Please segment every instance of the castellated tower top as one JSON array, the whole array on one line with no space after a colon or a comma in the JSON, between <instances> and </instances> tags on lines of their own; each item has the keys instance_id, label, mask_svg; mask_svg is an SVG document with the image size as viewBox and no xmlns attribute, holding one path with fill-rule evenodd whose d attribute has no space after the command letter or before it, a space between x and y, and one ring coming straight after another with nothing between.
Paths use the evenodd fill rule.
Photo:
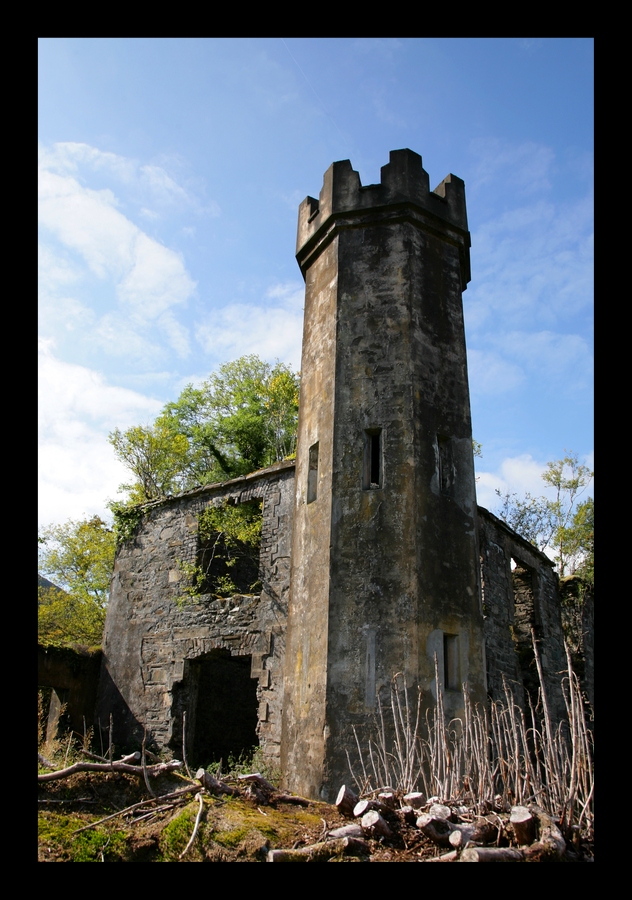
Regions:
<instances>
[{"instance_id":1,"label":"castellated tower top","mask_svg":"<svg viewBox=\"0 0 632 900\"><path fill-rule=\"evenodd\" d=\"M428 173L423 169L421 156L410 149L390 151L389 163L381 168L381 183L362 186L358 172L353 169L349 160L334 162L326 172L318 200L308 196L299 207L297 242L297 260L304 275L315 254L320 253L341 228L369 224L368 218L378 221L407 220L421 228L440 233L460 247L463 291L470 279L469 244L464 181L451 173L431 192Z\"/></svg>"}]
</instances>

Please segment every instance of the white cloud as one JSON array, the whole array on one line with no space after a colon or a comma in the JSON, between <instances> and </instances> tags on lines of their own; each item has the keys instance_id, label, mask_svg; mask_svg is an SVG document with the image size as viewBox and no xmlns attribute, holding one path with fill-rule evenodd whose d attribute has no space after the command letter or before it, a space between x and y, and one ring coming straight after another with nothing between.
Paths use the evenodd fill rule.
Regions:
<instances>
[{"instance_id":1,"label":"white cloud","mask_svg":"<svg viewBox=\"0 0 632 900\"><path fill-rule=\"evenodd\" d=\"M220 208L214 200L202 201L200 194L201 184L195 183L195 179L186 179L186 186L180 183L161 165L155 163L141 164L137 161L78 142L59 142L50 147L39 146L39 158L40 168L63 175L72 174L80 177L87 172L96 173L103 177L108 177L126 188L126 192L139 201L142 196L147 202L141 205L141 213L157 219L160 214L150 208L151 204L164 208L186 209L199 213L220 216ZM161 160L172 169L183 170L182 161L174 156Z\"/></svg>"},{"instance_id":2,"label":"white cloud","mask_svg":"<svg viewBox=\"0 0 632 900\"><path fill-rule=\"evenodd\" d=\"M591 307L593 298L592 225L592 198L587 196L575 204L559 208L543 201L514 209L486 223L475 231L472 237L472 257L474 277L465 296L465 305L468 329L476 330L489 325L489 317L493 316L494 327L513 329L523 325L550 328L560 322L567 322L570 316Z\"/></svg>"},{"instance_id":3,"label":"white cloud","mask_svg":"<svg viewBox=\"0 0 632 900\"><path fill-rule=\"evenodd\" d=\"M274 298L280 301L289 309L302 310L304 305L305 289L303 282L294 281L275 284L266 290L266 297Z\"/></svg>"},{"instance_id":4,"label":"white cloud","mask_svg":"<svg viewBox=\"0 0 632 900\"><path fill-rule=\"evenodd\" d=\"M215 360L222 361L248 354L256 354L267 360L279 359L289 364L296 370L300 369L303 321L304 287L295 282L273 285L266 293L267 297L276 302L258 306L246 304L231 304L213 311L211 322L201 322L196 331L198 342Z\"/></svg>"},{"instance_id":5,"label":"white cloud","mask_svg":"<svg viewBox=\"0 0 632 900\"><path fill-rule=\"evenodd\" d=\"M133 243L133 264L117 287L118 296L122 302L131 306L135 314L141 316L144 322L157 317L172 306L185 303L195 288L195 284L189 276L180 257L137 229Z\"/></svg>"},{"instance_id":6,"label":"white cloud","mask_svg":"<svg viewBox=\"0 0 632 900\"><path fill-rule=\"evenodd\" d=\"M154 165L145 165L140 167L140 175L142 180L145 181L156 198L164 203L174 202L173 201L185 203L189 202L189 197L187 191L175 182L162 167Z\"/></svg>"},{"instance_id":7,"label":"white cloud","mask_svg":"<svg viewBox=\"0 0 632 900\"><path fill-rule=\"evenodd\" d=\"M129 473L116 459L107 439L108 433L117 427L124 429L141 421L152 421L162 406L160 402L133 391L109 385L100 374L87 368L62 362L54 354L52 341L39 340L39 522L45 524L97 514L105 515L105 500L115 498L118 485L129 478Z\"/></svg>"},{"instance_id":8,"label":"white cloud","mask_svg":"<svg viewBox=\"0 0 632 900\"><path fill-rule=\"evenodd\" d=\"M585 339L575 334L558 334L547 331L535 332L525 332L517 331L494 338L495 342L502 343L506 353L513 359L519 360L529 371L555 378L560 376L564 377L572 371L577 382L584 385L592 378L592 351Z\"/></svg>"},{"instance_id":9,"label":"white cloud","mask_svg":"<svg viewBox=\"0 0 632 900\"><path fill-rule=\"evenodd\" d=\"M402 48L403 44L399 39L393 38L363 38L352 41L351 50L374 56L376 53L385 58L392 58L395 53Z\"/></svg>"},{"instance_id":10,"label":"white cloud","mask_svg":"<svg viewBox=\"0 0 632 900\"><path fill-rule=\"evenodd\" d=\"M546 463L538 463L529 453L518 456L505 458L495 472L488 472L480 471L477 467L477 498L479 504L491 510L498 504L499 500L495 492L497 488L503 495L507 492L516 493L521 496L527 492L538 496L545 493L541 476L546 467Z\"/></svg>"},{"instance_id":11,"label":"white cloud","mask_svg":"<svg viewBox=\"0 0 632 900\"><path fill-rule=\"evenodd\" d=\"M508 492L515 493L522 498L527 492L534 496L546 496L554 500L554 491L548 487L542 479L542 474L546 469L546 462L538 462L529 454L523 454L515 457L506 457L495 471L487 472L480 469L481 460L477 460L477 503L492 511L499 505L500 500L496 493L497 488L502 495ZM593 470L594 454L591 453L579 461L584 464ZM586 495L592 495L593 491L591 486Z\"/></svg>"},{"instance_id":12,"label":"white cloud","mask_svg":"<svg viewBox=\"0 0 632 900\"><path fill-rule=\"evenodd\" d=\"M40 168L63 173L70 172L78 172L81 164L96 170L106 170L115 174L121 182L132 182L137 165L134 161L110 152L100 150L84 143L76 142L58 142L51 147L39 146L38 151Z\"/></svg>"},{"instance_id":13,"label":"white cloud","mask_svg":"<svg viewBox=\"0 0 632 900\"><path fill-rule=\"evenodd\" d=\"M163 313L158 320L157 325L165 336L169 344L180 358L185 358L189 355L190 349L189 330L183 326L176 320L171 311L168 310Z\"/></svg>"},{"instance_id":14,"label":"white cloud","mask_svg":"<svg viewBox=\"0 0 632 900\"><path fill-rule=\"evenodd\" d=\"M115 155L101 152L82 144L61 144L40 153L40 220L42 227L40 274L42 325L47 334L60 334L59 328L84 329L84 344L98 343L107 352L143 360L164 355L165 349L160 346L160 334L167 336L167 344L181 356L189 353L189 336L184 326L177 322L172 309L186 304L196 286L179 254L148 235L122 213L120 201L110 188L94 189L81 184L78 172L84 163L114 171L122 182L134 177L134 165ZM150 166L145 173L157 192L178 194L179 188L159 167ZM99 317L95 306L100 302L105 308Z\"/></svg>"},{"instance_id":15,"label":"white cloud","mask_svg":"<svg viewBox=\"0 0 632 900\"><path fill-rule=\"evenodd\" d=\"M44 170L40 170L39 183L39 211L40 223L57 237L62 244L80 254L93 272L100 278L109 277L119 278L133 265L133 246L138 228L116 209L117 200L109 189L95 191L81 186L77 180L70 176L63 176Z\"/></svg>"},{"instance_id":16,"label":"white cloud","mask_svg":"<svg viewBox=\"0 0 632 900\"><path fill-rule=\"evenodd\" d=\"M551 188L551 176L555 158L553 150L547 146L528 141L520 144L513 144L494 138L475 138L470 143L470 150L476 161L471 175L468 181L468 190L474 193L492 187L494 193L504 190L517 191L524 194L530 194Z\"/></svg>"},{"instance_id":17,"label":"white cloud","mask_svg":"<svg viewBox=\"0 0 632 900\"><path fill-rule=\"evenodd\" d=\"M109 355L113 357L124 357L128 360L132 359L145 366L165 356L165 349L160 343L148 337L144 327L134 327L135 323L128 317L116 311L101 316L96 325L91 331L88 340L104 350Z\"/></svg>"},{"instance_id":18,"label":"white cloud","mask_svg":"<svg viewBox=\"0 0 632 900\"><path fill-rule=\"evenodd\" d=\"M514 390L526 379L523 369L515 363L505 359L498 352L473 349L468 349L468 377L472 395L496 395Z\"/></svg>"}]
</instances>

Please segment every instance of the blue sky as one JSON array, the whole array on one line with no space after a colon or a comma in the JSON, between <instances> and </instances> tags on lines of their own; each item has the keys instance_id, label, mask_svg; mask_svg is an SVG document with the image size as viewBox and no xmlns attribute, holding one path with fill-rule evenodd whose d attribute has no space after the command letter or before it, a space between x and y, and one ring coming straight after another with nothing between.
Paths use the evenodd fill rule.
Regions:
<instances>
[{"instance_id":1,"label":"blue sky","mask_svg":"<svg viewBox=\"0 0 632 900\"><path fill-rule=\"evenodd\" d=\"M294 257L298 205L306 195L318 196L324 172L334 160L349 158L365 184L378 182L390 150L408 147L421 154L432 188L451 172L465 180L471 243L472 277L464 301L474 436L484 447L477 464L479 503L494 509L494 488L543 493L540 472L569 449L593 465L593 41L589 39L265 39L42 39L39 43L40 524L102 514L127 475L106 439L110 430L151 423L166 401L175 399L187 383L201 381L218 365L250 352L300 368L303 282Z\"/></svg>"}]
</instances>

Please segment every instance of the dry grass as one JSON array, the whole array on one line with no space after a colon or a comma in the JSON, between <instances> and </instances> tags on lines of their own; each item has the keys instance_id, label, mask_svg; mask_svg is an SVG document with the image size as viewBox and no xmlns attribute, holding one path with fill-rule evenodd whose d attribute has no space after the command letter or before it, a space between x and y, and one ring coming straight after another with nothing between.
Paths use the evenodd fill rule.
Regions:
<instances>
[{"instance_id":1,"label":"dry grass","mask_svg":"<svg viewBox=\"0 0 632 900\"><path fill-rule=\"evenodd\" d=\"M535 802L561 821L564 828L579 827L584 834L592 835L594 826L594 737L590 727L578 678L572 670L570 654L567 648L568 672L562 679L568 719L555 726L550 714L536 646L536 662L540 679L540 693L537 707L530 706L528 714L517 705L505 680L505 700L490 703L489 707L473 706L465 685L463 691L464 717L446 722L441 689L434 707L421 717L422 698L420 692L412 705L402 674L395 675L391 686L390 709L378 705L374 735L363 744L355 733L358 761L355 767L349 762L354 780L364 795L386 788L402 791L423 790L426 795L478 804L522 805Z\"/></svg>"}]
</instances>

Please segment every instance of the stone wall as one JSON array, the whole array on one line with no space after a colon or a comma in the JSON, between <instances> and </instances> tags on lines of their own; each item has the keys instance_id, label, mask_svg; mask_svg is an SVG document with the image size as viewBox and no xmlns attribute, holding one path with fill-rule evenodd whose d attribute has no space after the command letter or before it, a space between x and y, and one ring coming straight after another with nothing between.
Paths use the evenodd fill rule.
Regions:
<instances>
[{"instance_id":1,"label":"stone wall","mask_svg":"<svg viewBox=\"0 0 632 900\"><path fill-rule=\"evenodd\" d=\"M135 535L120 548L116 557L104 638L104 658L96 716L103 726L113 715L114 741L120 747L140 744L146 726L149 741L159 747L169 746L181 753L183 712L187 713L187 747L194 746L198 711L206 709L204 697L198 695L209 665L234 657L250 657L251 677L256 679L256 737L272 761L278 759L280 736L280 709L289 583L289 567L294 463L281 463L251 475L199 489L147 507ZM209 505L219 505L227 501L238 503L261 499L263 520L259 577L264 587L259 595L240 595L222 600L202 594L195 603L176 603L185 582L180 563L195 563L199 547L197 516Z\"/></svg>"},{"instance_id":2,"label":"stone wall","mask_svg":"<svg viewBox=\"0 0 632 900\"><path fill-rule=\"evenodd\" d=\"M551 560L484 508L479 507L479 546L481 557L481 583L485 638L488 695L496 701L504 697L503 674L521 707L526 703L525 689L532 693L537 686L538 679L531 641L531 629L534 630L544 673L545 686L552 715L556 718L565 717L565 707L561 690L561 675L566 667L559 597L559 581Z\"/></svg>"},{"instance_id":3,"label":"stone wall","mask_svg":"<svg viewBox=\"0 0 632 900\"><path fill-rule=\"evenodd\" d=\"M53 688L66 706L66 718L72 730L79 734L83 734L84 720L87 728L91 727L97 692L102 655L101 651L91 652L82 652L72 649L38 645L38 686Z\"/></svg>"},{"instance_id":4,"label":"stone wall","mask_svg":"<svg viewBox=\"0 0 632 900\"><path fill-rule=\"evenodd\" d=\"M292 514L295 492L294 463L286 462L246 477L193 491L147 507L136 534L117 553L104 639L104 652L96 719L106 731L112 713L115 743L119 749L139 746L145 726L150 743L181 755L183 712L187 722L187 746L190 757L216 720L222 733L235 718L252 716L252 732L270 763L279 764L290 575ZM535 664L529 645L531 626L536 632L551 709L556 717L564 714L559 674L565 667L558 583L551 561L487 510L478 506L478 535L488 697L498 700L504 699L503 674L521 706L525 701L524 687L534 684ZM194 562L198 551L197 517L208 505L262 500L261 593L220 599L203 594L195 604L177 605L183 584L179 560ZM586 621L586 674L592 679L592 623ZM248 665L253 691L244 680L244 665Z\"/></svg>"}]
</instances>

